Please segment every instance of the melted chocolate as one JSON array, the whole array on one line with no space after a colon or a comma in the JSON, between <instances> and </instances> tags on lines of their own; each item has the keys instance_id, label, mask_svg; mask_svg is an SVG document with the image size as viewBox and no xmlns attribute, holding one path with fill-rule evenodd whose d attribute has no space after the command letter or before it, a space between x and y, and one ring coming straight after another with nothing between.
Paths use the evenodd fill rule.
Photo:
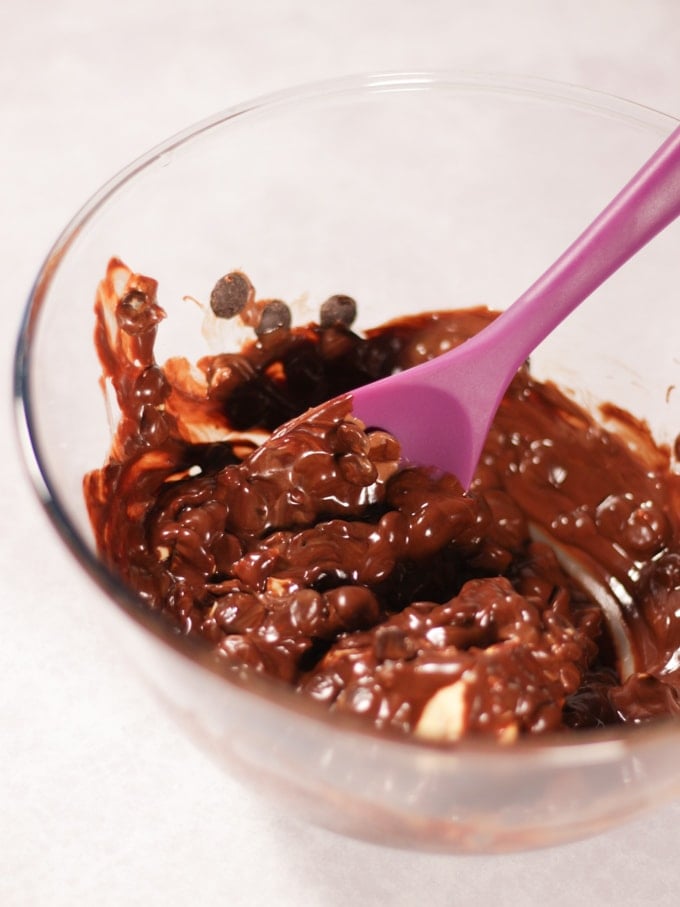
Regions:
<instances>
[{"instance_id":1,"label":"melted chocolate","mask_svg":"<svg viewBox=\"0 0 680 907\"><path fill-rule=\"evenodd\" d=\"M486 309L422 314L387 324L361 336L350 330L357 306L349 296L334 296L321 307L320 323L292 328L289 308L277 300L257 302L246 276L234 272L217 282L210 303L215 314L239 318L255 332L243 349L201 359L195 368L181 358L159 365L153 355L157 326L165 315L156 302L156 284L113 259L97 295L96 341L105 379L115 389L120 415L107 464L85 477L85 494L101 557L154 609L160 610L184 633L199 634L221 653L289 684L333 709L352 712L377 726L435 739L455 740L467 733L487 733L509 743L520 734L644 720L678 711L680 572L678 485L667 452L655 446L643 424L610 406L607 414L621 430L609 433L551 384L537 384L526 367L516 377L497 415L474 484L466 494L454 477L401 463L398 438L366 427L352 415L348 391L463 341L494 317Z\"/></svg>"}]
</instances>

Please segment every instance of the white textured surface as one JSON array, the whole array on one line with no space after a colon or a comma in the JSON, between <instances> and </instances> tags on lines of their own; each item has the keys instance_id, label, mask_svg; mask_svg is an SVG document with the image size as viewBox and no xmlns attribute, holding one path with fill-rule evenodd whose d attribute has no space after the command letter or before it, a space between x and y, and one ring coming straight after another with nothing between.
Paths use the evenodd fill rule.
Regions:
<instances>
[{"instance_id":1,"label":"white textured surface","mask_svg":"<svg viewBox=\"0 0 680 907\"><path fill-rule=\"evenodd\" d=\"M495 858L456 858L403 853L347 840L299 823L232 782L183 739L107 640L88 604L91 593L40 511L18 462L11 421L9 388L13 340L24 301L37 267L60 229L97 186L139 153L192 121L254 95L312 79L376 69L466 68L538 75L605 90L680 115L680 5L674 0L575 0L569 3L438 0L345 0L338 2L235 0L120 0L106 4L74 0L27 0L0 4L0 254L5 325L0 346L3 381L0 494L4 525L0 550L0 905L257 905L426 904L430 905L503 904L676 905L680 879L679 806L675 804L591 841L537 853Z\"/></svg>"}]
</instances>

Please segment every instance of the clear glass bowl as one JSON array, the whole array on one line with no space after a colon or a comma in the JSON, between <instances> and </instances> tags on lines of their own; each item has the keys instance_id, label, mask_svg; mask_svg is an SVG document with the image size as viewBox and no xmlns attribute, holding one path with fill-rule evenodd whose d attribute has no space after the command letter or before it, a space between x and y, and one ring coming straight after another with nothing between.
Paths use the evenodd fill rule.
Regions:
<instances>
[{"instance_id":1,"label":"clear glass bowl","mask_svg":"<svg viewBox=\"0 0 680 907\"><path fill-rule=\"evenodd\" d=\"M160 352L196 355L205 350L198 308L181 301L186 294L205 301L216 278L236 267L250 274L260 297L280 297L293 304L297 321L315 316L319 302L338 291L358 299L361 328L416 310L486 304L499 309L508 304L560 253L677 124L672 118L615 98L552 83L468 74L378 74L325 83L270 96L214 116L159 146L103 187L64 230L38 274L19 337L15 388L20 436L37 492L81 568L93 578L97 612L186 732L210 750L221 763L287 803L292 811L337 830L383 843L450 852L494 852L549 845L597 832L677 794L680 724L674 722L521 741L508 749L473 739L449 748L380 736L259 677L246 682L220 675L199 643L175 636L158 616L147 612L97 559L81 489L83 474L103 463L110 437L93 340L93 297L111 255L159 281L159 301L168 310ZM672 442L680 422L680 401L669 390L677 381L676 311L680 226L676 223L608 283L543 345L531 361L538 376L551 376L585 402L610 400L647 420L660 441Z\"/></svg>"}]
</instances>

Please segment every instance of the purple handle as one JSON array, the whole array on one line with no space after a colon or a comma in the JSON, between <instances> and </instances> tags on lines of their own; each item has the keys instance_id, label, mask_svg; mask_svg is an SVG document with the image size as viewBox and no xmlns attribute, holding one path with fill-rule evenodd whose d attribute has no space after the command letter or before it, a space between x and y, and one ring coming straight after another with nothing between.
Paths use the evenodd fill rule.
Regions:
<instances>
[{"instance_id":1,"label":"purple handle","mask_svg":"<svg viewBox=\"0 0 680 907\"><path fill-rule=\"evenodd\" d=\"M569 314L623 264L656 235L680 215L680 127L678 127L638 172L581 235L522 296L478 337L486 343L493 343L496 355L508 355L508 367L514 372L541 341Z\"/></svg>"},{"instance_id":2,"label":"purple handle","mask_svg":"<svg viewBox=\"0 0 680 907\"><path fill-rule=\"evenodd\" d=\"M406 459L428 463L455 473L465 487L469 486L491 423L504 392L520 365L548 334L615 271L680 214L680 130L679 126L623 189L583 233L532 286L484 330L450 352L408 370L357 389L353 394L354 413L366 423L386 427L400 438Z\"/></svg>"}]
</instances>

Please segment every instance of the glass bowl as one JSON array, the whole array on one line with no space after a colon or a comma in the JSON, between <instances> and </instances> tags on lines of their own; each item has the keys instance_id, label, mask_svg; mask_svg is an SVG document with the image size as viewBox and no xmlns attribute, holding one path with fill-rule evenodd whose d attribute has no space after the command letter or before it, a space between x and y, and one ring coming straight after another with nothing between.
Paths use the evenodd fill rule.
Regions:
<instances>
[{"instance_id":1,"label":"glass bowl","mask_svg":"<svg viewBox=\"0 0 680 907\"><path fill-rule=\"evenodd\" d=\"M31 292L18 344L15 387L19 432L37 493L81 569L91 576L97 614L186 732L226 767L280 799L295 813L338 831L385 844L449 852L499 852L550 845L599 832L675 795L680 788L680 724L672 719L637 728L599 730L520 741L509 748L474 739L447 747L378 735L262 677L222 676L200 643L176 635L159 616L148 611L98 560L82 494L83 475L104 463L110 436L93 339L95 290L112 255L159 281L159 301L167 310L158 358L181 352L193 358L206 351L199 308L182 301L185 296L206 300L217 277L237 267L251 276L260 298L281 298L292 304L296 321L315 316L319 302L339 291L359 300L359 328L421 309L508 305L563 250L677 124L672 118L619 99L549 82L461 73L374 74L319 84L262 98L199 123L148 153L108 183L82 208L55 243ZM659 441L671 443L680 424L680 401L670 391L679 376L675 330L680 225L673 225L610 281L539 348L531 363L539 377L551 377L587 403L609 400L647 420Z\"/></svg>"}]
</instances>

